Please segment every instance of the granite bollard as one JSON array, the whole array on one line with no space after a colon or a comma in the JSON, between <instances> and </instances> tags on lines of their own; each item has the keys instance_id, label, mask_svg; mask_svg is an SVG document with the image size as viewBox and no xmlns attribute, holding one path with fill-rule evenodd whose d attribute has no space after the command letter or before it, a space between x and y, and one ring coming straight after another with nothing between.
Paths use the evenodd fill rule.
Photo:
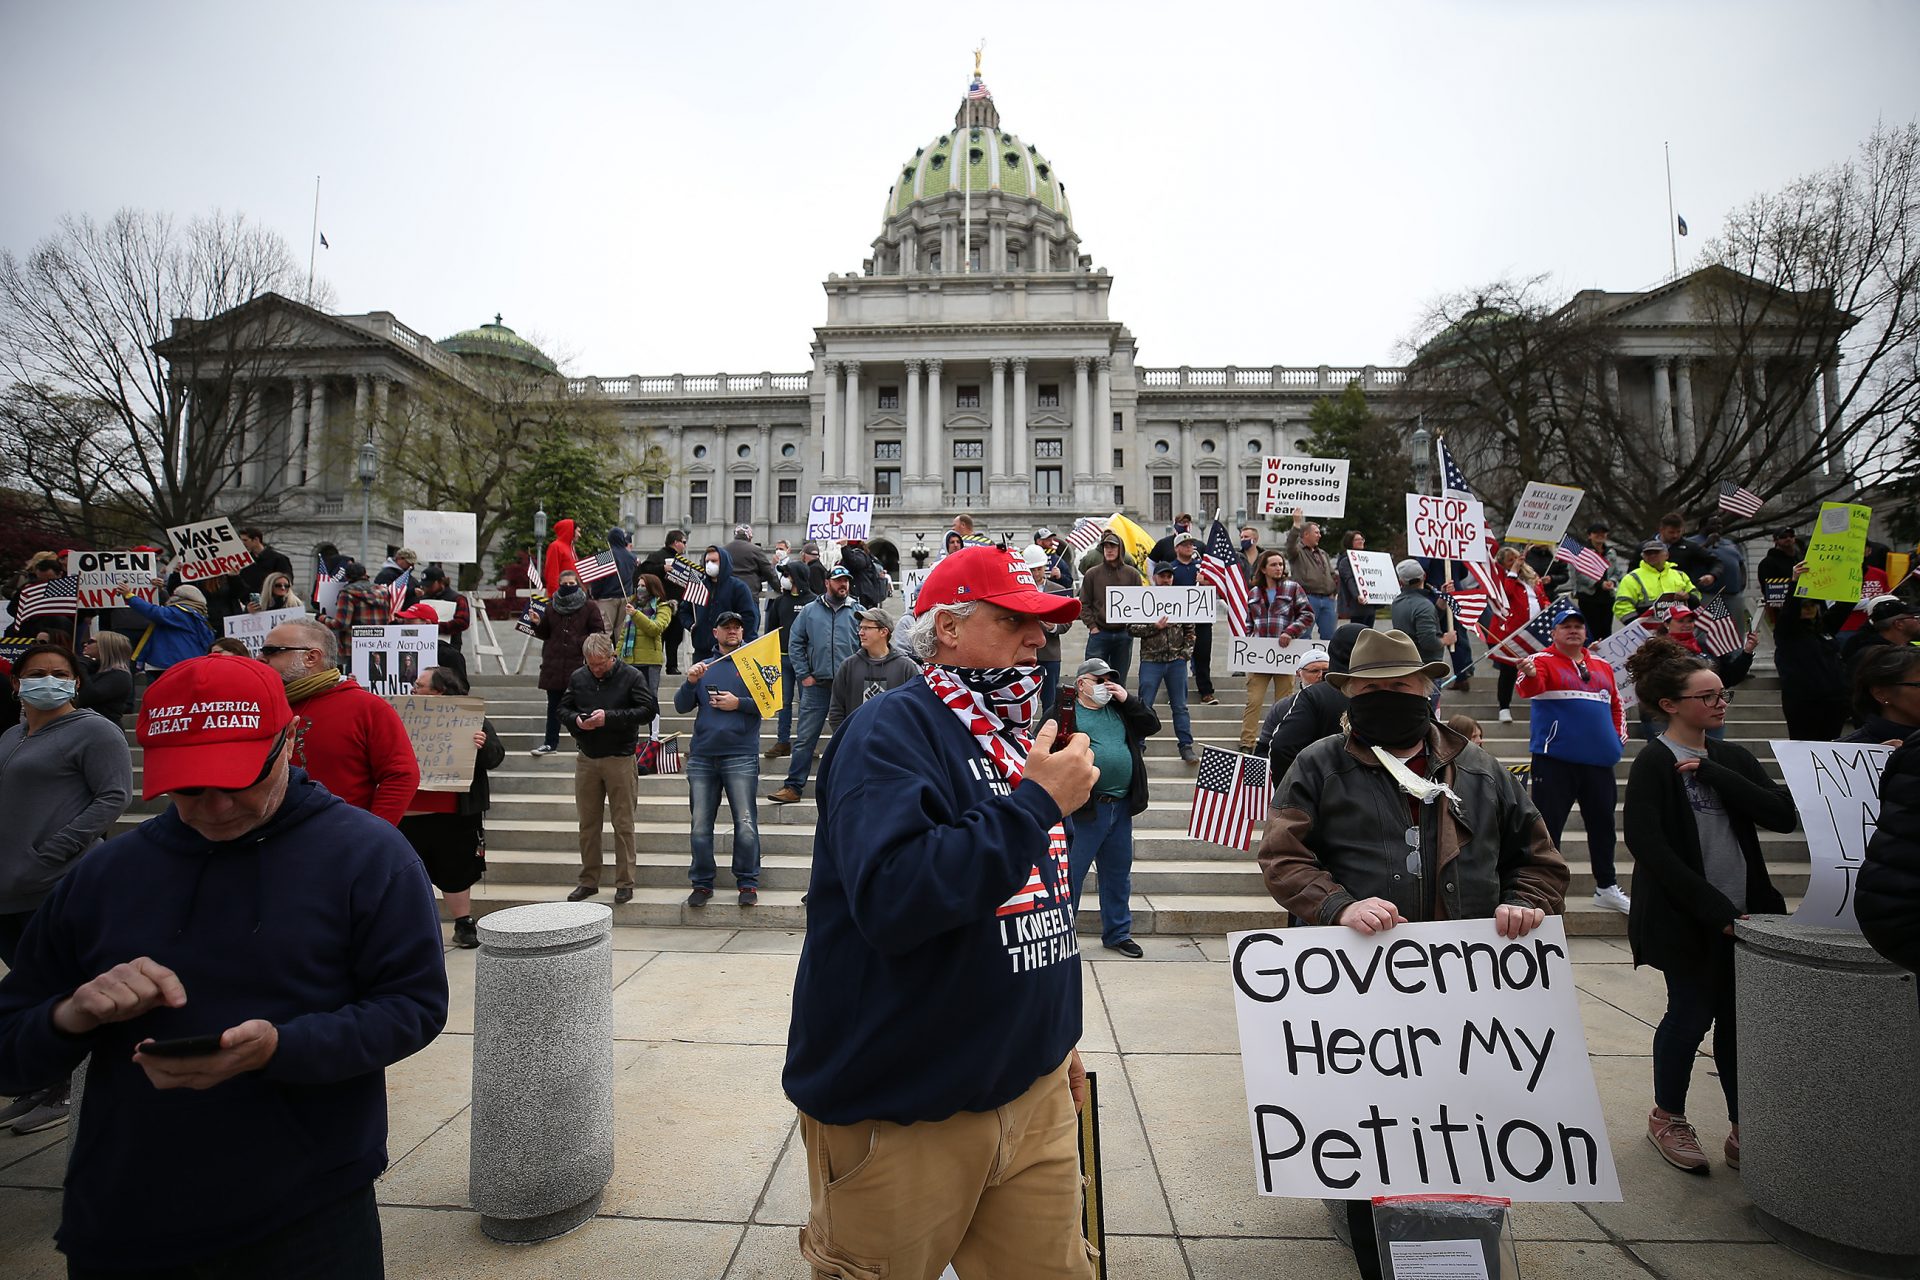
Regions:
<instances>
[{"instance_id":1,"label":"granite bollard","mask_svg":"<svg viewBox=\"0 0 1920 1280\"><path fill-rule=\"evenodd\" d=\"M1796 924L1783 916L1763 916L1737 922L1736 979L1742 1145L1741 1179L1762 1226L1782 1244L1815 1260L1868 1276L1920 1277L1920 1221L1911 1210L1920 1200L1920 1109L1912 1104L1912 1065L1920 1059L1920 1003L1916 1002L1915 977L1879 957L1858 933Z\"/></svg>"},{"instance_id":2,"label":"granite bollard","mask_svg":"<svg viewBox=\"0 0 1920 1280\"><path fill-rule=\"evenodd\" d=\"M487 1236L506 1242L532 1242L561 1235L595 1214L614 1164L611 962L611 909L603 904L558 902L522 906L489 914L477 921L481 947L476 961L469 1194Z\"/></svg>"}]
</instances>

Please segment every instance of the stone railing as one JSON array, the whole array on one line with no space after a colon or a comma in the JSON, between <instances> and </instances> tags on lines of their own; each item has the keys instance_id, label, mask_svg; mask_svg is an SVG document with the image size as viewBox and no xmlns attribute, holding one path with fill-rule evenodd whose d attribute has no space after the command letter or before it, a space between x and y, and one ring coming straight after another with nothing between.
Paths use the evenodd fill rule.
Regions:
<instances>
[{"instance_id":1,"label":"stone railing","mask_svg":"<svg viewBox=\"0 0 1920 1280\"><path fill-rule=\"evenodd\" d=\"M1388 389L1404 383L1405 372L1403 368L1374 366L1346 367L1324 365L1309 367L1272 366L1264 367L1218 367L1136 368L1139 385L1146 390L1185 390L1223 392L1300 389L1338 392L1356 380L1364 390Z\"/></svg>"},{"instance_id":2,"label":"stone railing","mask_svg":"<svg viewBox=\"0 0 1920 1280\"><path fill-rule=\"evenodd\" d=\"M806 395L812 386L810 373L761 373L741 375L722 373L703 375L676 374L652 376L591 377L568 379L567 386L569 393L582 396L625 399L678 398L689 396L737 396Z\"/></svg>"}]
</instances>

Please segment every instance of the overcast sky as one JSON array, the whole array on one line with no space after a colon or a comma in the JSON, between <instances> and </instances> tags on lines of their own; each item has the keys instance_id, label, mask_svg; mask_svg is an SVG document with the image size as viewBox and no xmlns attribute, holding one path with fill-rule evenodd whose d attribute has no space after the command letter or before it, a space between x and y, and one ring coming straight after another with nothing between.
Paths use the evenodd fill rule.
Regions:
<instances>
[{"instance_id":1,"label":"overcast sky","mask_svg":"<svg viewBox=\"0 0 1920 1280\"><path fill-rule=\"evenodd\" d=\"M1920 5L1901 0L1782 3L1158 3L921 5L746 3L184 3L0 0L0 246L25 252L66 212L238 210L277 229L306 261L316 175L321 176L319 269L342 311L386 310L436 339L501 313L577 374L803 370L827 273L858 271L893 177L914 151L951 126L978 38L1004 126L1041 148L1066 184L1085 251L1114 275L1113 312L1136 335L1143 365L1389 363L1434 296L1501 276L1551 273L1558 289L1646 287L1669 274L1663 142L1672 142L1674 199L1698 243L1744 198L1850 156L1875 125L1920 115Z\"/></svg>"}]
</instances>

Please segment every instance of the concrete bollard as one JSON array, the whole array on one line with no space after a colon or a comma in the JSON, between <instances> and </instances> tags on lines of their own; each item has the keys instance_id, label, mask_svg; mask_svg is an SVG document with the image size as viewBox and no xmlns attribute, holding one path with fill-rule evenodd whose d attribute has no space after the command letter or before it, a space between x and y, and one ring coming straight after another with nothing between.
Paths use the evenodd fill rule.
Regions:
<instances>
[{"instance_id":1,"label":"concrete bollard","mask_svg":"<svg viewBox=\"0 0 1920 1280\"><path fill-rule=\"evenodd\" d=\"M477 921L481 946L476 962L469 1195L488 1237L522 1243L552 1238L578 1226L596 1213L614 1164L611 978L611 909L603 904L561 902L527 905L490 914Z\"/></svg>"},{"instance_id":2,"label":"concrete bollard","mask_svg":"<svg viewBox=\"0 0 1920 1280\"><path fill-rule=\"evenodd\" d=\"M1736 977L1743 1186L1753 1200L1760 1223L1780 1243L1819 1262L1871 1276L1920 1276L1920 1221L1911 1210L1920 1200L1920 1110L1912 1103L1912 1067L1920 1058L1920 1010L1914 976L1881 959L1858 933L1796 924L1784 917L1766 916L1736 922Z\"/></svg>"}]
</instances>

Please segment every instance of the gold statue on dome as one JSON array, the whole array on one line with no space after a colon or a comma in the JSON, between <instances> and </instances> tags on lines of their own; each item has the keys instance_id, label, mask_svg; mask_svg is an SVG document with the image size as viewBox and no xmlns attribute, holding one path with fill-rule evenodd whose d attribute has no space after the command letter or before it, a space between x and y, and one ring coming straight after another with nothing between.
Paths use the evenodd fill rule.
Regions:
<instances>
[{"instance_id":1,"label":"gold statue on dome","mask_svg":"<svg viewBox=\"0 0 1920 1280\"><path fill-rule=\"evenodd\" d=\"M982 58L985 41L984 37L974 51L975 66L973 76L976 81L982 80Z\"/></svg>"}]
</instances>

